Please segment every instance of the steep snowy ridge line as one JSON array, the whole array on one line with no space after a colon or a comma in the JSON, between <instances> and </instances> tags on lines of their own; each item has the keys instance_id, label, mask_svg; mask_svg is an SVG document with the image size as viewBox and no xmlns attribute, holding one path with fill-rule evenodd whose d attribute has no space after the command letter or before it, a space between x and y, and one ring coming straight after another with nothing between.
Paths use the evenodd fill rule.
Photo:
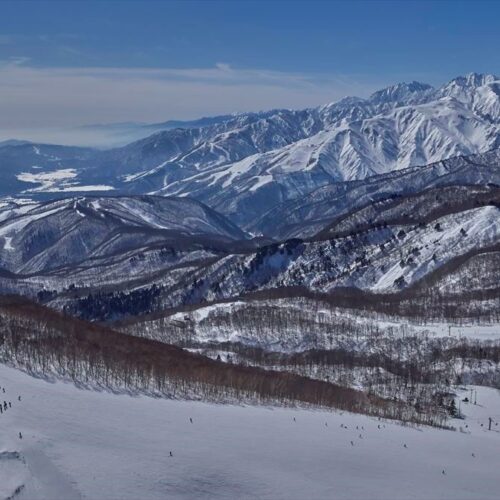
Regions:
<instances>
[{"instance_id":1,"label":"steep snowy ridge line","mask_svg":"<svg viewBox=\"0 0 500 500\"><path fill-rule=\"evenodd\" d=\"M311 190L310 183L314 183L316 187L340 180L356 179L413 165L421 165L453 156L481 152L500 146L498 125L473 116L475 111L468 109L472 104L475 87L471 87L465 94L458 97L447 98L445 88L430 94L426 88L425 98L417 104L409 98L409 102L385 102L378 111L364 109L359 118L339 126L334 120L325 125L326 119L320 117L323 129L312 135L278 149L254 155L227 166L214 177L204 168L204 173L178 180L161 187L158 193L174 193L199 197L231 216L240 223L247 224L246 215L237 214L235 200L224 201L214 190L214 182L230 190L233 197L243 197L256 192L253 179L261 176L267 180L259 182L259 189L270 190L263 198L269 198L278 190L285 193L297 184L302 186L298 192L292 190L285 194L285 199L301 196ZM465 80L470 83L490 85L494 79L487 77ZM399 151L397 157L386 156L392 151ZM342 137L342 145L339 150L336 137ZM332 112L336 107L332 106L320 108ZM314 179L308 179L307 172L314 172ZM299 175L300 181L293 181L293 175ZM343 136L349 131L349 138L346 142Z\"/></svg>"},{"instance_id":2,"label":"steep snowy ridge line","mask_svg":"<svg viewBox=\"0 0 500 500\"><path fill-rule=\"evenodd\" d=\"M294 237L310 237L330 224L336 219L373 202L396 196L410 195L435 187L443 187L457 185L500 185L500 150L496 149L483 154L470 156L460 156L421 167L412 167L401 171L378 175L362 180L331 184L314 190L305 196L276 204L271 210L251 225L249 229L254 232L261 231L282 239Z\"/></svg>"},{"instance_id":3,"label":"steep snowy ridge line","mask_svg":"<svg viewBox=\"0 0 500 500\"><path fill-rule=\"evenodd\" d=\"M65 187L57 179L57 172L72 169L76 176L71 182L78 186L112 186L118 194L126 193L135 194L150 193L193 197L219 211L241 227L249 228L277 203L305 196L318 188L342 181L361 179L414 166L419 166L461 155L479 154L500 147L500 95L498 78L492 75L470 74L453 80L438 89L416 82L396 85L375 93L368 99L349 98L317 108L298 111L280 110L231 116L205 121L203 127L165 130L120 148L98 152L53 146L26 144L0 147L0 160L5 167L0 193L19 196L31 186L19 181L18 175L23 173L31 179L42 178L32 167L43 168L43 175L53 178L52 185L34 189L44 191L32 196L46 196Z\"/></svg>"}]
</instances>

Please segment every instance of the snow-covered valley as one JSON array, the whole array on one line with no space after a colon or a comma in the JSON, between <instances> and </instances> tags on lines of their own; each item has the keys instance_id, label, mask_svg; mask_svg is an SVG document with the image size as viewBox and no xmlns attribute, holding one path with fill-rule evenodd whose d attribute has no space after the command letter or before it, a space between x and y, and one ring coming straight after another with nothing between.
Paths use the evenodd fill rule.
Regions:
<instances>
[{"instance_id":1,"label":"snow-covered valley","mask_svg":"<svg viewBox=\"0 0 500 500\"><path fill-rule=\"evenodd\" d=\"M228 406L131 396L77 389L73 384L33 378L22 372L2 365L0 369L0 386L6 389L1 398L12 402L12 407L0 415L0 494L1 498L66 500L83 498L120 499L206 498L339 499L497 499L500 435L496 425L488 432L488 417L500 421L500 395L499 390L477 387L477 405L461 403L464 420L452 419L457 431L438 430L426 427L414 428L354 414L290 408ZM462 399L471 393L468 388L457 392Z\"/></svg>"}]
</instances>

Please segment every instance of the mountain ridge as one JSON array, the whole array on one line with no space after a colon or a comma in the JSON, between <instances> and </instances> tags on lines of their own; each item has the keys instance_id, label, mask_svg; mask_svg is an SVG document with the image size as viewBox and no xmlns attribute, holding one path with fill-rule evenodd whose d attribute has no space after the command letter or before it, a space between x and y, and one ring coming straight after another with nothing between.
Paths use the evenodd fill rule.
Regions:
<instances>
[{"instance_id":1,"label":"mountain ridge","mask_svg":"<svg viewBox=\"0 0 500 500\"><path fill-rule=\"evenodd\" d=\"M380 174L428 164L448 158L482 153L500 147L500 81L493 75L472 73L455 79L436 89L420 82L401 83L381 89L368 98L346 98L320 107L303 110L279 110L215 117L200 127L176 128L159 132L123 147L102 151L31 145L0 148L0 162L5 166L1 176L4 195L46 197L58 192L77 191L93 193L107 189L116 194L150 194L196 198L227 217L246 230L278 203L305 196L323 186L351 180L360 180Z\"/></svg>"}]
</instances>

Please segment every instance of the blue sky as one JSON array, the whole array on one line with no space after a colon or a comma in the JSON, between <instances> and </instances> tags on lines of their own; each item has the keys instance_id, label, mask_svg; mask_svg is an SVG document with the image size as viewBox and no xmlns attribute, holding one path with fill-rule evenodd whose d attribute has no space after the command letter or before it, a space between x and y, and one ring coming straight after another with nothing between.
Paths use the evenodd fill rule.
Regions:
<instances>
[{"instance_id":1,"label":"blue sky","mask_svg":"<svg viewBox=\"0 0 500 500\"><path fill-rule=\"evenodd\" d=\"M303 107L324 103L352 94L364 96L383 86L400 81L418 80L438 85L456 76L470 71L500 73L498 50L500 46L500 1L343 1L122 1L4 1L0 3L0 106L3 110L0 129L10 128L13 133L30 128L70 126L86 123L125 121L159 121L176 118L192 118L203 115L278 107Z\"/></svg>"}]
</instances>

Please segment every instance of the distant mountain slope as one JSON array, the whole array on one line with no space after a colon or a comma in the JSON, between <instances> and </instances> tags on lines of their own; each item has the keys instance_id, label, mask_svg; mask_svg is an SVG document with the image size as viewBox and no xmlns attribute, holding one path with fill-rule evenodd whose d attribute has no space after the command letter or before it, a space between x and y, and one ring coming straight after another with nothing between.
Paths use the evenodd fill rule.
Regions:
<instances>
[{"instance_id":1,"label":"distant mountain slope","mask_svg":"<svg viewBox=\"0 0 500 500\"><path fill-rule=\"evenodd\" d=\"M264 247L254 254L238 256L218 262L196 273L194 286L182 291L185 297L178 302L189 300L213 300L256 290L286 287L301 286L316 292L328 293L340 288L356 288L368 291L387 293L404 289L443 266L458 256L500 244L500 209L500 194L498 190L484 195L489 201L483 206L469 208L466 202L471 192L453 193L463 202L443 211L448 203L443 195L443 202L436 202L436 191L420 197L419 203L424 206L435 203L433 211L419 213L414 211L414 218L404 216L406 207L402 204L397 217L386 222L377 221L360 229L314 241L291 240L282 244Z\"/></svg>"},{"instance_id":2,"label":"distant mountain slope","mask_svg":"<svg viewBox=\"0 0 500 500\"><path fill-rule=\"evenodd\" d=\"M67 146L36 144L20 141L8 141L9 143L0 148L0 196L15 196L41 186L53 191L61 189L68 184L68 179L75 179L72 185L81 184L77 177L86 163L95 153L93 149Z\"/></svg>"},{"instance_id":3,"label":"distant mountain slope","mask_svg":"<svg viewBox=\"0 0 500 500\"><path fill-rule=\"evenodd\" d=\"M500 149L481 154L465 157L457 157L435 163L422 167L414 167L395 172L377 175L361 180L333 183L313 191L307 195L277 205L250 227L251 231L271 234L275 237L283 239L294 237L310 237L345 214L376 201L390 197L403 196L437 186L500 184Z\"/></svg>"},{"instance_id":4,"label":"distant mountain slope","mask_svg":"<svg viewBox=\"0 0 500 500\"><path fill-rule=\"evenodd\" d=\"M178 247L196 242L208 241L214 244L245 239L245 234L222 216L197 201L181 198L139 196L129 197L73 198L38 204L23 205L13 208L9 207L0 214L0 267L16 273L29 273L45 271L89 259L120 254L156 243Z\"/></svg>"},{"instance_id":5,"label":"distant mountain slope","mask_svg":"<svg viewBox=\"0 0 500 500\"><path fill-rule=\"evenodd\" d=\"M318 233L306 239L297 238L271 244L263 240L245 240L243 233L211 210L187 199L167 199L152 197L85 198L5 208L4 219L0 224L0 291L34 296L51 306L88 319L111 320L207 302L238 299L252 293L273 293L278 290L300 289L313 294L325 294L334 298L348 289L355 294L344 297L345 304L371 303L370 294L397 298L386 307L399 308L409 300L408 307L421 311L421 302L454 294L458 297L454 307L466 314L474 301L482 301L478 311L486 318L497 310L500 293L496 265L500 242L500 185L483 183L476 185L429 185L417 192L395 194L390 191L371 203L360 198L361 203L335 217ZM439 300L434 305L437 318L443 315Z\"/></svg>"},{"instance_id":6,"label":"distant mountain slope","mask_svg":"<svg viewBox=\"0 0 500 500\"><path fill-rule=\"evenodd\" d=\"M334 220L330 226L308 240L294 239L272 244L249 242L244 245L235 241L219 247L209 240L197 245L187 245L172 252L173 245L164 239L143 248L130 250L123 242L113 247L117 252L95 252L86 262L67 264L55 270L38 272L31 276L3 277L0 284L6 290L21 290L30 295L46 290L53 291L46 298L42 292L42 299L53 306L87 318L109 320L194 304L239 298L255 292L270 293L274 290L301 289L314 293L334 295L345 289L367 294L397 295L420 287L419 297L426 297L431 285L435 288L436 279L452 284L454 274L458 272L454 293L463 298L472 290L480 291L482 282L494 302L486 302L482 310L486 316L497 307L499 288L491 285L497 278L495 254L500 246L500 187L484 186L436 186L415 193L382 199L375 203L361 206ZM474 284L469 279L463 263L482 254L491 256L490 266L482 258L471 268L482 266ZM371 301L354 296L353 300Z\"/></svg>"}]
</instances>

